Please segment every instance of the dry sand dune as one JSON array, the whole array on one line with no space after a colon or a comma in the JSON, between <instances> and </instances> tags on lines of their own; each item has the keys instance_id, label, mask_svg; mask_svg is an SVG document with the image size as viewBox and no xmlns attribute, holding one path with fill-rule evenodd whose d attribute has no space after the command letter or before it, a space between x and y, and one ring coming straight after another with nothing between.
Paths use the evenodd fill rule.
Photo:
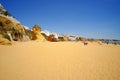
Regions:
<instances>
[{"instance_id":1,"label":"dry sand dune","mask_svg":"<svg viewBox=\"0 0 120 80\"><path fill-rule=\"evenodd\" d=\"M79 42L35 42L29 41L31 42L27 42L15 43L14 45L10 46L0 45L0 80L120 80L120 45L104 45L106 44L101 45L94 43L90 43L86 46Z\"/></svg>"}]
</instances>

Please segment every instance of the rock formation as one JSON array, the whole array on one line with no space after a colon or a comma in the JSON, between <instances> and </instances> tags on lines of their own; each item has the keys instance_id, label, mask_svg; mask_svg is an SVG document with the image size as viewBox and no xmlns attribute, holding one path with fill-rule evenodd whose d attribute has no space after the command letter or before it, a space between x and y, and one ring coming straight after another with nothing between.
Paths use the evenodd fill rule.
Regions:
<instances>
[{"instance_id":1,"label":"rock formation","mask_svg":"<svg viewBox=\"0 0 120 80\"><path fill-rule=\"evenodd\" d=\"M2 37L7 39L11 41L24 41L25 40L24 37L25 39L27 35L26 34L24 26L20 24L20 22L16 20L16 19L12 17L10 13L6 10L4 8L0 3L0 34L3 35L4 34L9 36L6 38L7 37Z\"/></svg>"},{"instance_id":2,"label":"rock formation","mask_svg":"<svg viewBox=\"0 0 120 80\"><path fill-rule=\"evenodd\" d=\"M41 34L41 29L39 25L34 25L32 29L32 33L31 38L33 40L46 41L45 37Z\"/></svg>"},{"instance_id":3,"label":"rock formation","mask_svg":"<svg viewBox=\"0 0 120 80\"><path fill-rule=\"evenodd\" d=\"M19 40L19 41L23 40L23 34L25 34L25 32L23 26L19 23L15 22L4 16L1 16L0 14L0 33L7 33L9 30L9 33L13 36L11 37L15 40Z\"/></svg>"},{"instance_id":4,"label":"rock formation","mask_svg":"<svg viewBox=\"0 0 120 80\"><path fill-rule=\"evenodd\" d=\"M0 6L0 14L7 16L11 16L11 14L6 10L4 8L1 3Z\"/></svg>"},{"instance_id":5,"label":"rock formation","mask_svg":"<svg viewBox=\"0 0 120 80\"><path fill-rule=\"evenodd\" d=\"M0 44L4 45L8 45L12 43L2 35L0 33Z\"/></svg>"}]
</instances>

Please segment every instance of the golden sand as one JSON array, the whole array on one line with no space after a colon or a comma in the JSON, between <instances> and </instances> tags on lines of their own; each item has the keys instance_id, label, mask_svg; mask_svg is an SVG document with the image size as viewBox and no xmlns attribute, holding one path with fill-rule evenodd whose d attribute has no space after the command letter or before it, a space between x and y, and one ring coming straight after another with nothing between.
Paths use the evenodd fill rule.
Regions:
<instances>
[{"instance_id":1,"label":"golden sand","mask_svg":"<svg viewBox=\"0 0 120 80\"><path fill-rule=\"evenodd\" d=\"M120 80L120 45L104 45L106 44L100 45L96 43L90 43L86 46L85 46L80 42L42 42L30 41L28 42L15 43L15 44L10 46L0 45L0 80Z\"/></svg>"}]
</instances>

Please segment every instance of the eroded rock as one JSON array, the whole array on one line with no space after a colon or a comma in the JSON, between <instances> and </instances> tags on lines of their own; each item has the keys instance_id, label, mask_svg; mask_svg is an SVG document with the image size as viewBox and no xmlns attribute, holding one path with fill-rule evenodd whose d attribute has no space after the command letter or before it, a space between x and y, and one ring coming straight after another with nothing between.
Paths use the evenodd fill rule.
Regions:
<instances>
[{"instance_id":1,"label":"eroded rock","mask_svg":"<svg viewBox=\"0 0 120 80\"><path fill-rule=\"evenodd\" d=\"M34 25L32 29L32 33L31 38L33 40L46 41L45 37L41 34L41 29L39 25Z\"/></svg>"}]
</instances>

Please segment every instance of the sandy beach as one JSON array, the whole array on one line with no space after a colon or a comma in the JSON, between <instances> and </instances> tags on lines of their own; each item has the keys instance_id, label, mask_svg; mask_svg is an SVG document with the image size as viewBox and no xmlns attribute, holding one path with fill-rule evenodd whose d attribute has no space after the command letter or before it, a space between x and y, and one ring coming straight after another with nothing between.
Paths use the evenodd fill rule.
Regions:
<instances>
[{"instance_id":1,"label":"sandy beach","mask_svg":"<svg viewBox=\"0 0 120 80\"><path fill-rule=\"evenodd\" d=\"M33 41L30 41L26 42L19 42L15 43L12 45L0 45L0 80L120 80L120 45L114 45L108 44L110 45L104 44L100 45L96 43L90 43L86 46L85 46L80 42L43 42Z\"/></svg>"}]
</instances>

